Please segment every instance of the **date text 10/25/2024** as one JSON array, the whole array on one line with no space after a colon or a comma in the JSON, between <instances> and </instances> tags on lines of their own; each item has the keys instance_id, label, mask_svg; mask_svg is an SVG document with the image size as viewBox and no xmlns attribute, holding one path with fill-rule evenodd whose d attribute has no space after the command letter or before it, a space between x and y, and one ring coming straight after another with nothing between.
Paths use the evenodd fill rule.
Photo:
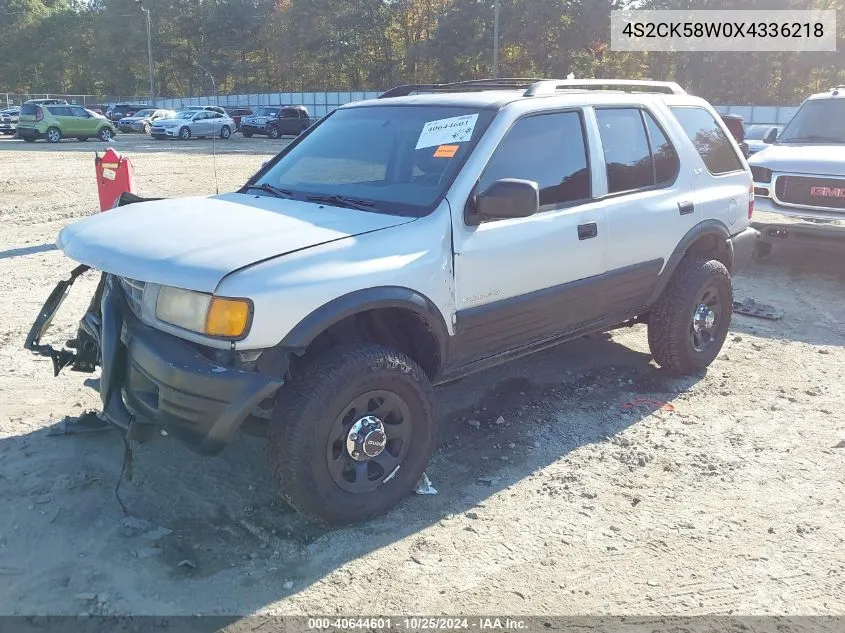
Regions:
<instances>
[{"instance_id":1,"label":"date text 10/25/2024","mask_svg":"<svg viewBox=\"0 0 845 633\"><path fill-rule=\"evenodd\" d=\"M495 617L457 617L453 618L445 617L401 617L397 618L387 617L324 617L324 618L308 618L307 629L312 630L411 630L415 631L432 630L525 630L529 627L525 620Z\"/></svg>"}]
</instances>

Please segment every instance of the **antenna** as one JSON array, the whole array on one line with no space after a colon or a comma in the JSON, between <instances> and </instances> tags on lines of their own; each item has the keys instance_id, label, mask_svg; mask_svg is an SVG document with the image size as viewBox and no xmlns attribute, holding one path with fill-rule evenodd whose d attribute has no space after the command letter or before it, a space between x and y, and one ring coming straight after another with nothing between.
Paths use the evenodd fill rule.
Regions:
<instances>
[{"instance_id":1,"label":"antenna","mask_svg":"<svg viewBox=\"0 0 845 633\"><path fill-rule=\"evenodd\" d=\"M212 124L212 144L213 168L215 183L215 190L217 195L219 195L219 188L217 172L216 157L216 138L217 134L214 130L214 126ZM215 95L215 103L219 108L219 98L217 94L216 83L214 78L210 71L194 60L193 64L206 73L211 80Z\"/></svg>"}]
</instances>

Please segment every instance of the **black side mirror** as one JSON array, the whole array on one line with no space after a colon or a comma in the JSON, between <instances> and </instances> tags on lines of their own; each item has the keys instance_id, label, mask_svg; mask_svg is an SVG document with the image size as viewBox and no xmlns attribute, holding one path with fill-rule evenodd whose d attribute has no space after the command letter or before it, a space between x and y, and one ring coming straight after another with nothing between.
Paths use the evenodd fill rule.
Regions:
<instances>
[{"instance_id":1,"label":"black side mirror","mask_svg":"<svg viewBox=\"0 0 845 633\"><path fill-rule=\"evenodd\" d=\"M497 218L501 219L527 217L536 213L539 209L539 188L536 182L527 180L506 178L495 181L482 192L476 195L472 203L472 213L468 219L470 224L477 224L485 218Z\"/></svg>"},{"instance_id":2,"label":"black side mirror","mask_svg":"<svg viewBox=\"0 0 845 633\"><path fill-rule=\"evenodd\" d=\"M764 143L769 144L773 143L777 140L778 134L778 128L772 128L766 135L763 139Z\"/></svg>"}]
</instances>

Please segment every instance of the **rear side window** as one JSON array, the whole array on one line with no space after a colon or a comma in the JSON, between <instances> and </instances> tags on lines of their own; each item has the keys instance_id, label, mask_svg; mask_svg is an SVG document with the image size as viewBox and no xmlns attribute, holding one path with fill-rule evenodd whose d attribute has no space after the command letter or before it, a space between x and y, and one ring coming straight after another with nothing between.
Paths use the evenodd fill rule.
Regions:
<instances>
[{"instance_id":1,"label":"rear side window","mask_svg":"<svg viewBox=\"0 0 845 633\"><path fill-rule=\"evenodd\" d=\"M491 158L480 179L478 191L482 191L498 179L509 178L523 179L536 182L540 190L540 205L560 205L590 198L590 178L581 117L579 112L561 112L526 117L517 121L504 137Z\"/></svg>"},{"instance_id":2,"label":"rear side window","mask_svg":"<svg viewBox=\"0 0 845 633\"><path fill-rule=\"evenodd\" d=\"M650 113L643 111L643 116L645 120L655 171L655 178L657 186L667 186L675 180L680 168L680 162L676 151Z\"/></svg>"},{"instance_id":3,"label":"rear side window","mask_svg":"<svg viewBox=\"0 0 845 633\"><path fill-rule=\"evenodd\" d=\"M640 110L635 108L598 109L596 112L606 165L608 185L608 193L619 193L654 186L654 171L647 137Z\"/></svg>"},{"instance_id":4,"label":"rear side window","mask_svg":"<svg viewBox=\"0 0 845 633\"><path fill-rule=\"evenodd\" d=\"M35 104L23 104L20 110L20 115L29 116L33 116L37 114L37 110L38 106Z\"/></svg>"},{"instance_id":5,"label":"rear side window","mask_svg":"<svg viewBox=\"0 0 845 633\"><path fill-rule=\"evenodd\" d=\"M742 164L731 142L713 116L703 108L695 107L676 107L670 108L696 149L711 174L718 175L744 169Z\"/></svg>"},{"instance_id":6,"label":"rear side window","mask_svg":"<svg viewBox=\"0 0 845 633\"><path fill-rule=\"evenodd\" d=\"M48 109L52 115L57 116L72 116L71 110L69 107L61 106L48 106Z\"/></svg>"}]
</instances>

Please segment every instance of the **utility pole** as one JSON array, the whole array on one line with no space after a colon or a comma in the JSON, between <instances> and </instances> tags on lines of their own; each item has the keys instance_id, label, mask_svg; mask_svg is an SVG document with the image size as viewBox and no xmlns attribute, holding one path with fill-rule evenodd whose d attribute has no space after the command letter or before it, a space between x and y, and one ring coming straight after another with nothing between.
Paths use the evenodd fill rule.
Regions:
<instances>
[{"instance_id":1,"label":"utility pole","mask_svg":"<svg viewBox=\"0 0 845 633\"><path fill-rule=\"evenodd\" d=\"M146 26L148 55L149 75L150 89L150 95L151 105L155 106L155 97L154 74L151 39L151 23L150 10L144 7L141 0L136 0L141 9L145 13L146 19Z\"/></svg>"},{"instance_id":2,"label":"utility pole","mask_svg":"<svg viewBox=\"0 0 845 633\"><path fill-rule=\"evenodd\" d=\"M500 0L494 0L494 32L493 39L494 37L493 46L493 78L498 78L499 33L499 18Z\"/></svg>"}]
</instances>

